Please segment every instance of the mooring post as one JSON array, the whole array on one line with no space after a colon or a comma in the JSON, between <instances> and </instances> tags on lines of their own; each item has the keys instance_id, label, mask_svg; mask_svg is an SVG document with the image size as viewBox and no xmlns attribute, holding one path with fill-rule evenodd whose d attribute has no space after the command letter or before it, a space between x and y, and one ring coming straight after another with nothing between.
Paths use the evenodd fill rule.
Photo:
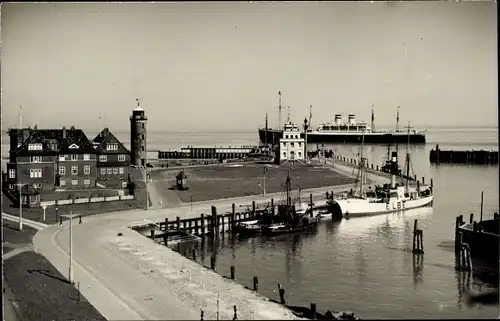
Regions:
<instances>
[{"instance_id":1,"label":"mooring post","mask_svg":"<svg viewBox=\"0 0 500 321\"><path fill-rule=\"evenodd\" d=\"M216 265L216 258L215 256L211 256L210 263L210 268L215 271Z\"/></svg>"},{"instance_id":2,"label":"mooring post","mask_svg":"<svg viewBox=\"0 0 500 321\"><path fill-rule=\"evenodd\" d=\"M200 216L200 220L201 234L204 238L205 235L205 218L204 214L201 214Z\"/></svg>"},{"instance_id":3,"label":"mooring post","mask_svg":"<svg viewBox=\"0 0 500 321\"><path fill-rule=\"evenodd\" d=\"M478 225L476 221L475 221L471 224L473 224L473 232L477 232L478 230Z\"/></svg>"},{"instance_id":4,"label":"mooring post","mask_svg":"<svg viewBox=\"0 0 500 321\"><path fill-rule=\"evenodd\" d=\"M204 312L205 311L201 310L200 319L202 321L204 320Z\"/></svg>"},{"instance_id":5,"label":"mooring post","mask_svg":"<svg viewBox=\"0 0 500 321\"><path fill-rule=\"evenodd\" d=\"M311 317L314 321L317 317L316 312L316 305L315 303L311 303L310 306L311 313Z\"/></svg>"},{"instance_id":6,"label":"mooring post","mask_svg":"<svg viewBox=\"0 0 500 321\"><path fill-rule=\"evenodd\" d=\"M230 273L232 281L233 280L235 280L235 266L231 266L230 269Z\"/></svg>"},{"instance_id":7,"label":"mooring post","mask_svg":"<svg viewBox=\"0 0 500 321\"><path fill-rule=\"evenodd\" d=\"M258 278L259 277L255 276L253 278L253 289L254 291L258 291Z\"/></svg>"},{"instance_id":8,"label":"mooring post","mask_svg":"<svg viewBox=\"0 0 500 321\"><path fill-rule=\"evenodd\" d=\"M150 236L153 240L154 239L154 235L155 233L154 229L151 229L150 232Z\"/></svg>"},{"instance_id":9,"label":"mooring post","mask_svg":"<svg viewBox=\"0 0 500 321\"><path fill-rule=\"evenodd\" d=\"M192 249L192 257L195 262L196 260L196 249Z\"/></svg>"},{"instance_id":10,"label":"mooring post","mask_svg":"<svg viewBox=\"0 0 500 321\"><path fill-rule=\"evenodd\" d=\"M235 207L235 203L232 203L232 207L231 220L232 229L233 233L236 225L235 218L236 214Z\"/></svg>"},{"instance_id":11,"label":"mooring post","mask_svg":"<svg viewBox=\"0 0 500 321\"><path fill-rule=\"evenodd\" d=\"M309 196L310 213L310 217L313 217L313 196L311 192Z\"/></svg>"},{"instance_id":12,"label":"mooring post","mask_svg":"<svg viewBox=\"0 0 500 321\"><path fill-rule=\"evenodd\" d=\"M415 174L414 177L414 181L418 181L417 178L417 174Z\"/></svg>"},{"instance_id":13,"label":"mooring post","mask_svg":"<svg viewBox=\"0 0 500 321\"><path fill-rule=\"evenodd\" d=\"M166 233L163 235L163 237L164 245L167 246L168 244L168 237Z\"/></svg>"},{"instance_id":14,"label":"mooring post","mask_svg":"<svg viewBox=\"0 0 500 321\"><path fill-rule=\"evenodd\" d=\"M252 203L252 218L256 217L255 216L255 212L256 208L255 200L253 200Z\"/></svg>"},{"instance_id":15,"label":"mooring post","mask_svg":"<svg viewBox=\"0 0 500 321\"><path fill-rule=\"evenodd\" d=\"M192 225L193 221L191 219L188 223L188 227L189 233L193 234L191 233L193 233L193 229Z\"/></svg>"},{"instance_id":16,"label":"mooring post","mask_svg":"<svg viewBox=\"0 0 500 321\"><path fill-rule=\"evenodd\" d=\"M285 297L285 289L283 288L282 287L280 283L278 283L278 290L280 298L280 303L284 305L286 304Z\"/></svg>"},{"instance_id":17,"label":"mooring post","mask_svg":"<svg viewBox=\"0 0 500 321\"><path fill-rule=\"evenodd\" d=\"M237 320L237 308L235 304L233 307L234 312L233 319L233 320Z\"/></svg>"},{"instance_id":18,"label":"mooring post","mask_svg":"<svg viewBox=\"0 0 500 321\"><path fill-rule=\"evenodd\" d=\"M433 180L431 177L430 182L430 186L432 190L433 188Z\"/></svg>"},{"instance_id":19,"label":"mooring post","mask_svg":"<svg viewBox=\"0 0 500 321\"><path fill-rule=\"evenodd\" d=\"M275 213L274 200L275 199L271 198L271 207L272 215L274 216Z\"/></svg>"},{"instance_id":20,"label":"mooring post","mask_svg":"<svg viewBox=\"0 0 500 321\"><path fill-rule=\"evenodd\" d=\"M79 303L81 299L80 286L80 282L77 282L77 300Z\"/></svg>"},{"instance_id":21,"label":"mooring post","mask_svg":"<svg viewBox=\"0 0 500 321\"><path fill-rule=\"evenodd\" d=\"M168 218L165 218L164 222L165 220L165 227L164 231L166 232L168 230L168 226L169 222Z\"/></svg>"},{"instance_id":22,"label":"mooring post","mask_svg":"<svg viewBox=\"0 0 500 321\"><path fill-rule=\"evenodd\" d=\"M194 223L194 227L195 233L193 234L198 235L199 235L199 231L198 220L197 218Z\"/></svg>"},{"instance_id":23,"label":"mooring post","mask_svg":"<svg viewBox=\"0 0 500 321\"><path fill-rule=\"evenodd\" d=\"M176 228L179 232L180 228L180 218L178 215L176 218Z\"/></svg>"},{"instance_id":24,"label":"mooring post","mask_svg":"<svg viewBox=\"0 0 500 321\"><path fill-rule=\"evenodd\" d=\"M212 228L212 233L214 233L214 234L218 231L217 220L217 211L215 206L213 206L211 207L212 219L212 223L213 221Z\"/></svg>"},{"instance_id":25,"label":"mooring post","mask_svg":"<svg viewBox=\"0 0 500 321\"><path fill-rule=\"evenodd\" d=\"M187 230L187 221L183 220L182 223L182 227L183 225L182 230L185 231Z\"/></svg>"},{"instance_id":26,"label":"mooring post","mask_svg":"<svg viewBox=\"0 0 500 321\"><path fill-rule=\"evenodd\" d=\"M471 225L473 222L473 218L474 214L472 212L470 215L470 221Z\"/></svg>"}]
</instances>

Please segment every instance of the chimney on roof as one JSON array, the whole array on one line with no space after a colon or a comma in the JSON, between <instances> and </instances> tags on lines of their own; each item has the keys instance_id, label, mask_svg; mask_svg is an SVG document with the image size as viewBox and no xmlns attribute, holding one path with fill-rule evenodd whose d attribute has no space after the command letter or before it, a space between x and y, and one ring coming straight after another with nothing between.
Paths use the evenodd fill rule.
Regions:
<instances>
[{"instance_id":1,"label":"chimney on roof","mask_svg":"<svg viewBox=\"0 0 500 321\"><path fill-rule=\"evenodd\" d=\"M66 131L66 128L67 127L63 126L62 131L62 138L65 139L66 139L66 133L67 135Z\"/></svg>"}]
</instances>

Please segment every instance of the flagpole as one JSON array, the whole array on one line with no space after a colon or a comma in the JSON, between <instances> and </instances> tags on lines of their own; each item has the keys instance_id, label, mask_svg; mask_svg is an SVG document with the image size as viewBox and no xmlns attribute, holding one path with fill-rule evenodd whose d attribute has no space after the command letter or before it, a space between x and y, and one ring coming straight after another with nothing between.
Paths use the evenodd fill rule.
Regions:
<instances>
[{"instance_id":1,"label":"flagpole","mask_svg":"<svg viewBox=\"0 0 500 321\"><path fill-rule=\"evenodd\" d=\"M267 168L268 167L264 166L264 170L263 185L263 196L267 195L266 194L266 174Z\"/></svg>"}]
</instances>

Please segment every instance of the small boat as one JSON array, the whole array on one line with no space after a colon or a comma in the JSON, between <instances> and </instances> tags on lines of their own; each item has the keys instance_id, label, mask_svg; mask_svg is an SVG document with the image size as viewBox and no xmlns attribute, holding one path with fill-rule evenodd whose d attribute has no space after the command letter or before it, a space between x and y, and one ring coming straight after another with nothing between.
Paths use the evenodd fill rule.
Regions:
<instances>
[{"instance_id":1,"label":"small boat","mask_svg":"<svg viewBox=\"0 0 500 321\"><path fill-rule=\"evenodd\" d=\"M364 215L382 214L394 212L398 212L425 206L432 204L434 197L432 186L422 185L417 181L417 186L410 186L409 172L410 168L410 163L409 142L407 149L406 169L405 182L404 186L399 186L395 183L399 168L397 158L397 152L392 152L391 169L391 184L384 184L384 186L376 186L374 190L370 188L366 191L363 190L363 184L365 177L365 166L366 160L363 156L363 143L362 141L361 152L361 158L358 176L360 176L360 188L358 193L349 193L350 195L328 201L329 212L336 216L343 217L350 217Z\"/></svg>"},{"instance_id":2,"label":"small boat","mask_svg":"<svg viewBox=\"0 0 500 321\"><path fill-rule=\"evenodd\" d=\"M242 222L238 223L238 224L235 229L237 230L235 232L242 234L257 234L261 233L262 229L262 225L260 221L258 220L251 220L253 221Z\"/></svg>"}]
</instances>

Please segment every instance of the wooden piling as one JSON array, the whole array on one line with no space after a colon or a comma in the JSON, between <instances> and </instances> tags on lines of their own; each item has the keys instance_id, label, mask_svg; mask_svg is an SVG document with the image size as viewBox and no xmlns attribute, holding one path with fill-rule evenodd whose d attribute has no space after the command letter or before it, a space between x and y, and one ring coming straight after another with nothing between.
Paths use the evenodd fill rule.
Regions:
<instances>
[{"instance_id":1,"label":"wooden piling","mask_svg":"<svg viewBox=\"0 0 500 321\"><path fill-rule=\"evenodd\" d=\"M210 261L210 268L215 271L216 267L216 258L215 256L211 256Z\"/></svg>"},{"instance_id":2,"label":"wooden piling","mask_svg":"<svg viewBox=\"0 0 500 321\"><path fill-rule=\"evenodd\" d=\"M196 260L196 249L192 249L192 258L195 262Z\"/></svg>"},{"instance_id":3,"label":"wooden piling","mask_svg":"<svg viewBox=\"0 0 500 321\"><path fill-rule=\"evenodd\" d=\"M201 234L203 236L205 236L205 219L204 214L201 214L200 217Z\"/></svg>"},{"instance_id":4,"label":"wooden piling","mask_svg":"<svg viewBox=\"0 0 500 321\"><path fill-rule=\"evenodd\" d=\"M412 252L415 254L422 254L424 253L423 246L423 231L418 229L418 220L414 220L413 240L413 247Z\"/></svg>"},{"instance_id":5,"label":"wooden piling","mask_svg":"<svg viewBox=\"0 0 500 321\"><path fill-rule=\"evenodd\" d=\"M211 216L212 222L212 228L211 233L215 234L216 232L217 227L216 224L217 211L215 206L212 206L211 208L212 218Z\"/></svg>"},{"instance_id":6,"label":"wooden piling","mask_svg":"<svg viewBox=\"0 0 500 321\"><path fill-rule=\"evenodd\" d=\"M221 221L222 233L225 233L225 215L221 216Z\"/></svg>"},{"instance_id":7,"label":"wooden piling","mask_svg":"<svg viewBox=\"0 0 500 321\"><path fill-rule=\"evenodd\" d=\"M165 227L164 231L167 231L168 230L168 226L169 222L168 218L165 218L164 222L165 220Z\"/></svg>"},{"instance_id":8,"label":"wooden piling","mask_svg":"<svg viewBox=\"0 0 500 321\"><path fill-rule=\"evenodd\" d=\"M186 231L187 227L187 222L186 221L182 221L182 230L185 231Z\"/></svg>"},{"instance_id":9,"label":"wooden piling","mask_svg":"<svg viewBox=\"0 0 500 321\"><path fill-rule=\"evenodd\" d=\"M310 306L311 313L311 317L314 321L317 317L316 312L316 305L315 303L311 303Z\"/></svg>"},{"instance_id":10,"label":"wooden piling","mask_svg":"<svg viewBox=\"0 0 500 321\"><path fill-rule=\"evenodd\" d=\"M252 211L251 215L252 219L255 218L255 214L256 208L255 200L253 200L252 203Z\"/></svg>"},{"instance_id":11,"label":"wooden piling","mask_svg":"<svg viewBox=\"0 0 500 321\"><path fill-rule=\"evenodd\" d=\"M258 291L258 278L259 277L255 276L253 278L253 289L254 291Z\"/></svg>"},{"instance_id":12,"label":"wooden piling","mask_svg":"<svg viewBox=\"0 0 500 321\"><path fill-rule=\"evenodd\" d=\"M432 190L433 187L433 180L431 177L430 182L430 186Z\"/></svg>"},{"instance_id":13,"label":"wooden piling","mask_svg":"<svg viewBox=\"0 0 500 321\"><path fill-rule=\"evenodd\" d=\"M193 234L193 228L192 226L193 222L191 219L188 223L188 229L189 233Z\"/></svg>"},{"instance_id":14,"label":"wooden piling","mask_svg":"<svg viewBox=\"0 0 500 321\"><path fill-rule=\"evenodd\" d=\"M230 273L232 281L233 280L235 280L235 266L231 266L230 269Z\"/></svg>"},{"instance_id":15,"label":"wooden piling","mask_svg":"<svg viewBox=\"0 0 500 321\"><path fill-rule=\"evenodd\" d=\"M165 246L169 245L168 244L168 237L166 233L163 235L163 241Z\"/></svg>"},{"instance_id":16,"label":"wooden piling","mask_svg":"<svg viewBox=\"0 0 500 321\"><path fill-rule=\"evenodd\" d=\"M422 177L422 185L425 185L425 177Z\"/></svg>"},{"instance_id":17,"label":"wooden piling","mask_svg":"<svg viewBox=\"0 0 500 321\"><path fill-rule=\"evenodd\" d=\"M235 212L235 203L232 204L231 222L231 230L234 231L236 225L235 218L236 217Z\"/></svg>"},{"instance_id":18,"label":"wooden piling","mask_svg":"<svg viewBox=\"0 0 500 321\"><path fill-rule=\"evenodd\" d=\"M280 283L278 283L278 290L280 298L280 303L284 305L286 304L285 295L285 289L283 288L282 287Z\"/></svg>"},{"instance_id":19,"label":"wooden piling","mask_svg":"<svg viewBox=\"0 0 500 321\"><path fill-rule=\"evenodd\" d=\"M271 198L271 205L272 215L274 216L275 213L274 200L275 199Z\"/></svg>"},{"instance_id":20,"label":"wooden piling","mask_svg":"<svg viewBox=\"0 0 500 321\"><path fill-rule=\"evenodd\" d=\"M178 215L176 218L176 228L179 232L180 228L180 218Z\"/></svg>"},{"instance_id":21,"label":"wooden piling","mask_svg":"<svg viewBox=\"0 0 500 321\"><path fill-rule=\"evenodd\" d=\"M195 235L199 235L199 231L198 220L199 219L195 220L194 225L194 233Z\"/></svg>"},{"instance_id":22,"label":"wooden piling","mask_svg":"<svg viewBox=\"0 0 500 321\"><path fill-rule=\"evenodd\" d=\"M155 232L154 229L151 229L150 232L150 236L154 241L154 236Z\"/></svg>"},{"instance_id":23,"label":"wooden piling","mask_svg":"<svg viewBox=\"0 0 500 321\"><path fill-rule=\"evenodd\" d=\"M472 225L473 222L473 218L474 214L472 212L470 215L470 220L469 220Z\"/></svg>"},{"instance_id":24,"label":"wooden piling","mask_svg":"<svg viewBox=\"0 0 500 321\"><path fill-rule=\"evenodd\" d=\"M310 217L313 217L314 214L312 213L314 212L313 209L313 197L312 193L310 193L309 198L310 215Z\"/></svg>"}]
</instances>

